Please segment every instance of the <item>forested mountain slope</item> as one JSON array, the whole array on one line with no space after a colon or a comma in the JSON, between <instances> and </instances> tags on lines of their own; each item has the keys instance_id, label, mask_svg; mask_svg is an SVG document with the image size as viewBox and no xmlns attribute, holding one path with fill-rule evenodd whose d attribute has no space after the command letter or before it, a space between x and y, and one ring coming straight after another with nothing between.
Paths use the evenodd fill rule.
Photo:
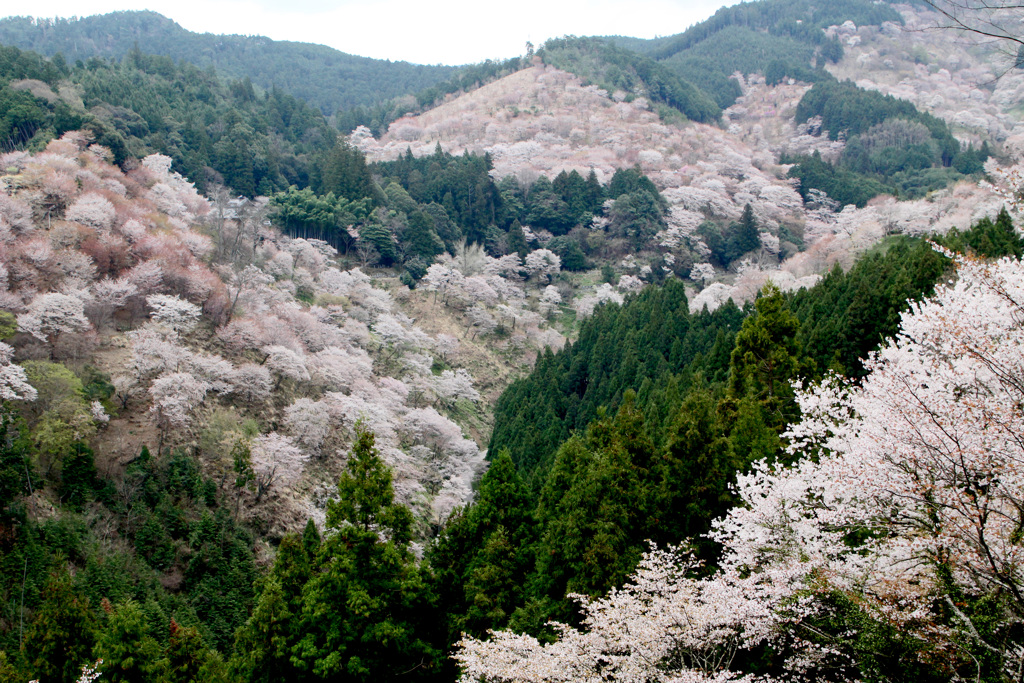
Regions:
<instances>
[{"instance_id":1,"label":"forested mountain slope","mask_svg":"<svg viewBox=\"0 0 1024 683\"><path fill-rule=\"evenodd\" d=\"M902 314L928 295L952 272L952 260L921 239L898 238L858 262L847 274L837 269L817 285L789 297L770 287L745 311L726 305L710 314L688 315L680 283L648 289L619 306L605 306L583 325L578 341L540 359L532 375L513 384L498 403L491 446L494 463L484 480L480 498L450 523L431 557L466 594L452 589L452 627L482 636L484 628L510 627L545 639L547 617L575 624L578 617L569 594L601 595L624 582L652 540L662 546L686 539L686 550L714 566L721 548L706 537L714 521L736 504L734 483L756 461L764 468L794 464L790 429L806 408L797 401L792 382L817 382L832 372L864 376L863 358L899 329ZM1020 258L1024 243L1005 212L995 223L985 220L969 231L952 235L947 242L978 256ZM471 606L481 576L501 577L486 620ZM784 663L767 659L741 662L740 668L765 673ZM497 507L516 501L514 510Z\"/></svg>"},{"instance_id":2,"label":"forested mountain slope","mask_svg":"<svg viewBox=\"0 0 1024 683\"><path fill-rule=\"evenodd\" d=\"M242 195L270 194L292 185L307 186L315 172L314 157L332 149L338 136L318 110L277 89L259 97L245 80L227 82L188 63L175 64L168 58L136 53L119 62L93 59L88 66L70 67L12 47L0 47L0 137L3 149L42 149L48 141L70 130L89 129L95 141L111 150L117 163L159 152L173 158L175 168L205 190L223 184Z\"/></svg>"},{"instance_id":3,"label":"forested mountain slope","mask_svg":"<svg viewBox=\"0 0 1024 683\"><path fill-rule=\"evenodd\" d=\"M0 681L75 681L90 661L111 681L436 681L689 680L942 681L958 678L1003 683L1020 662L1019 519L1020 230L1019 75L976 90L994 71L983 52L916 30L929 17L920 5L770 0L731 7L681 35L653 41L564 37L523 58L475 66L409 97L351 110L334 121L287 92L131 48L121 58L50 59L9 46L0 55L0 423Z\"/></svg>"},{"instance_id":4,"label":"forested mountain slope","mask_svg":"<svg viewBox=\"0 0 1024 683\"><path fill-rule=\"evenodd\" d=\"M187 62L202 68L211 66L225 76L240 80L248 79L261 90L278 89L314 106L327 116L361 105L370 106L389 99L421 91L453 75L456 69L452 66L430 66L372 59L348 54L321 45L272 40L261 36L199 34L186 30L172 20L150 11L126 11L72 19L33 19L29 17L11 17L0 20L0 43L38 52L48 57L60 53L67 63L85 62L94 57L119 60L140 47L150 54L169 57L177 62Z\"/></svg>"},{"instance_id":5,"label":"forested mountain slope","mask_svg":"<svg viewBox=\"0 0 1024 683\"><path fill-rule=\"evenodd\" d=\"M666 118L663 104L648 98L629 61L615 62L626 50L609 53L600 41L573 39L554 41L551 59L540 49L537 57L577 70L593 83L549 65L535 64L423 113L397 120L379 140L360 128L350 139L373 160L392 160L410 150L415 157L432 154L439 143L449 154L469 151L490 156L497 177L515 174L523 187L541 174L553 180L562 172L595 173L603 183L618 169L636 166L652 180L664 198L663 225L633 256L634 271L673 272L706 286L694 306L715 306L729 296L747 302L770 276L785 289L840 262L848 267L853 256L887 234L940 232L995 215L1000 205L976 185L984 163L995 151L1005 163L1016 156L1015 85L972 95L968 84L995 77L981 52L971 52L944 33L918 30L930 17L920 6L853 3L822 8L821 20L839 22L814 29L841 48L834 62L818 64L813 84L789 76L772 85L755 63L727 78L740 93L717 126ZM770 37L784 25L803 26L817 16L807 3L768 3L747 8L757 29ZM888 80L845 83L832 76L852 74L861 62L901 79L901 93L918 87L936 94L934 115L927 97L908 102L885 96ZM585 256L608 262L628 255L600 238L608 229L599 221L570 234ZM976 110L984 119L985 133L949 108L956 102L982 96L993 101ZM741 11L697 28L711 36L749 21ZM966 67L947 79L943 69L913 65L925 54ZM611 86L605 74L621 72L633 89ZM757 241L742 237L753 223ZM940 98L936 89L941 78L948 86ZM748 204L754 220L743 219Z\"/></svg>"}]
</instances>

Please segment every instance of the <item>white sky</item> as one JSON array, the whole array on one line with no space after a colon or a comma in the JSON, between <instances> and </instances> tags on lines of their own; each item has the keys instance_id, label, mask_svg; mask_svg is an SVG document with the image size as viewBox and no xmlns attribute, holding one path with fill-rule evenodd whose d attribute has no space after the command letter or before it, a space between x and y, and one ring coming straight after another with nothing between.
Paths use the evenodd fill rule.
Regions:
<instances>
[{"instance_id":1,"label":"white sky","mask_svg":"<svg viewBox=\"0 0 1024 683\"><path fill-rule=\"evenodd\" d=\"M735 0L519 0L492 2L473 0L149 0L134 3L129 0L40 0L20 6L18 13L44 17L86 16L120 10L150 9L169 17L187 29L198 32L262 35L273 39L320 43L354 55L431 64L462 64L523 55L528 40L538 45L548 38L566 35L624 35L647 38L678 33L713 14L720 6L734 4Z\"/></svg>"}]
</instances>

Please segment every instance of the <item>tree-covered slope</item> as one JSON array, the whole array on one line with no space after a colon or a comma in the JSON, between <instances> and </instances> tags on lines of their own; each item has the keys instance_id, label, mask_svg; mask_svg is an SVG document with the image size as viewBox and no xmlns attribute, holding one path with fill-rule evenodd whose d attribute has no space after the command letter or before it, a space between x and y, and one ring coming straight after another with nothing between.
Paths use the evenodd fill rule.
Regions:
<instances>
[{"instance_id":1,"label":"tree-covered slope","mask_svg":"<svg viewBox=\"0 0 1024 683\"><path fill-rule=\"evenodd\" d=\"M122 58L139 45L149 53L192 63L200 67L212 66L224 74L239 79L248 77L254 85L266 90L277 88L315 106L328 115L357 106L372 105L391 98L423 90L451 76L456 67L422 65L373 59L347 54L323 45L271 40L260 36L200 34L186 30L172 20L150 11L125 11L72 19L35 19L25 16L0 19L0 43L36 51L48 56L61 53L68 62L86 61L92 57Z\"/></svg>"},{"instance_id":2,"label":"tree-covered slope","mask_svg":"<svg viewBox=\"0 0 1024 683\"><path fill-rule=\"evenodd\" d=\"M540 359L532 375L511 385L498 403L492 448L493 464L473 504L452 519L429 555L445 584L450 628L481 637L486 629L510 628L544 636L546 619L573 622L579 617L568 594L599 595L621 585L651 541L661 545L681 543L713 568L719 549L703 534L736 503L734 484L753 462L792 464L794 455L786 449L786 430L802 416L792 382L820 380L830 370L856 378L865 375L861 361L885 339L894 336L910 303L932 295L953 262L925 240L899 237L844 271L837 268L815 287L789 296L769 284L752 307L689 315L680 284L652 288L618 306L605 306L583 325L578 341ZM985 219L966 232L949 235L946 243L985 258L1019 254L1024 245L1005 212L995 222ZM495 588L484 597L479 581L490 576Z\"/></svg>"},{"instance_id":3,"label":"tree-covered slope","mask_svg":"<svg viewBox=\"0 0 1024 683\"><path fill-rule=\"evenodd\" d=\"M786 160L794 164L789 176L800 180L800 192L806 199L812 190L821 190L841 203L862 206L874 196L885 192L912 198L943 187L963 174L979 173L989 154L987 143L976 151L971 145L963 146L951 133L945 121L917 109L911 102L861 88L849 81L838 81L830 77L817 82L803 97L795 110L796 123L805 123L814 118L833 141L844 137L846 147L833 165L814 155L796 157Z\"/></svg>"},{"instance_id":4,"label":"tree-covered slope","mask_svg":"<svg viewBox=\"0 0 1024 683\"><path fill-rule=\"evenodd\" d=\"M714 122L720 117L720 108L709 95L654 60L601 39L566 37L547 41L538 53L549 65L577 74L586 82L597 84L611 91L618 90L647 97L657 106L663 106L662 117L668 116L668 110L675 110L689 119L700 122Z\"/></svg>"},{"instance_id":5,"label":"tree-covered slope","mask_svg":"<svg viewBox=\"0 0 1024 683\"><path fill-rule=\"evenodd\" d=\"M526 480L545 477L557 447L574 433L583 433L602 411L617 411L627 391L638 392L638 405L650 418L673 412L659 403L668 387L675 382L675 392L685 391L699 374L708 383L724 385L730 376L735 337L751 310L739 310L730 302L712 312L690 313L682 283L671 279L661 288L648 288L622 306L602 306L581 327L578 340L540 358L533 373L511 385L497 403L490 453L508 450ZM885 338L894 334L907 303L930 294L949 261L922 239L898 237L880 245L845 272L837 266L816 285L784 297L798 324L791 335L800 351L799 376L817 378L831 368L856 377L862 373L861 360ZM988 256L1017 254L1022 243L1005 211L994 223L986 218L964 233L954 231L939 240L952 248Z\"/></svg>"},{"instance_id":6,"label":"tree-covered slope","mask_svg":"<svg viewBox=\"0 0 1024 683\"><path fill-rule=\"evenodd\" d=\"M134 51L120 61L92 58L86 65L70 67L59 59L45 60L35 53L0 46L0 149L41 149L50 140L70 130L88 129L96 142L110 148L117 163L156 152L172 157L178 170L204 189L221 182L242 195L269 194L292 185L308 186L315 157L334 147L338 135L318 110L277 88L258 96L248 80L226 81L187 62L175 64L172 59Z\"/></svg>"},{"instance_id":7,"label":"tree-covered slope","mask_svg":"<svg viewBox=\"0 0 1024 683\"><path fill-rule=\"evenodd\" d=\"M764 75L772 85L790 77L810 83L828 76L820 69L827 63L837 61L843 55L843 47L837 39L826 35L823 29L849 21L857 25L879 25L886 21L902 23L901 15L889 5L859 0L828 2L821 0L765 0L758 2L746 2L719 10L710 18L691 27L679 34L648 40L610 36L607 40L622 48L645 56L667 67L675 76L700 88L723 108L732 105L740 94L738 86L728 78L737 71L745 75L755 73Z\"/></svg>"}]
</instances>

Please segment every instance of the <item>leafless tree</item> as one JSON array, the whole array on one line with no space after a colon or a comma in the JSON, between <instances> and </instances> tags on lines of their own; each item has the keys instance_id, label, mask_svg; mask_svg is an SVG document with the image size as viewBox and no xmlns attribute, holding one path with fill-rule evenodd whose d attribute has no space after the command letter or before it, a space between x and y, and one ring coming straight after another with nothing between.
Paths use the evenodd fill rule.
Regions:
<instances>
[{"instance_id":1,"label":"leafless tree","mask_svg":"<svg viewBox=\"0 0 1024 683\"><path fill-rule=\"evenodd\" d=\"M936 28L951 30L996 46L1008 59L1007 69L1019 67L1024 59L1024 33L1021 29L1024 21L1024 4L1008 0L923 0L926 4L940 14L942 18Z\"/></svg>"}]
</instances>

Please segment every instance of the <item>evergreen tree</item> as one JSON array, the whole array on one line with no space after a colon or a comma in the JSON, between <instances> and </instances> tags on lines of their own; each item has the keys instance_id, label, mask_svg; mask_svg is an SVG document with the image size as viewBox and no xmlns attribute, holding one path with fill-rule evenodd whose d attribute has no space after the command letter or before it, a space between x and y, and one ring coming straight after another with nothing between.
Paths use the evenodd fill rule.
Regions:
<instances>
[{"instance_id":1,"label":"evergreen tree","mask_svg":"<svg viewBox=\"0 0 1024 683\"><path fill-rule=\"evenodd\" d=\"M104 602L106 617L98 633L93 652L94 658L103 660L102 671L105 680L128 683L143 683L154 679L161 652L160 646L150 632L144 613L139 604L130 599L114 606Z\"/></svg>"},{"instance_id":2,"label":"evergreen tree","mask_svg":"<svg viewBox=\"0 0 1024 683\"><path fill-rule=\"evenodd\" d=\"M200 683L205 680L199 675L209 653L197 628L180 626L173 618L170 623L170 631L164 664L165 672L162 680L168 683Z\"/></svg>"},{"instance_id":3,"label":"evergreen tree","mask_svg":"<svg viewBox=\"0 0 1024 683\"><path fill-rule=\"evenodd\" d=\"M730 263L746 253L760 247L760 240L757 226L751 205L747 203L739 223L735 223L730 226L731 233L725 248L724 258L726 262Z\"/></svg>"},{"instance_id":4,"label":"evergreen tree","mask_svg":"<svg viewBox=\"0 0 1024 683\"><path fill-rule=\"evenodd\" d=\"M563 621L572 620L575 611L566 594L599 595L620 584L635 566L643 551L638 539L649 538L653 530L651 517L654 490L652 476L654 446L644 433L643 417L634 405L635 394L631 391L624 396L622 405L614 418L601 418L589 427L585 437L576 436L567 441L559 451L538 503L537 518L544 532L538 546L534 593L551 601L553 618Z\"/></svg>"},{"instance_id":5,"label":"evergreen tree","mask_svg":"<svg viewBox=\"0 0 1024 683\"><path fill-rule=\"evenodd\" d=\"M799 322L795 315L790 311L784 296L777 286L769 282L762 290L756 302L756 314L746 319L735 339L735 345L731 357L731 388L735 396L751 395L763 402L776 402L786 400L793 395L788 381L796 376L800 363L800 356L796 338Z\"/></svg>"},{"instance_id":6,"label":"evergreen tree","mask_svg":"<svg viewBox=\"0 0 1024 683\"><path fill-rule=\"evenodd\" d=\"M327 524L334 532L322 541L312 577L307 583L302 594L301 638L293 650L293 662L302 670L320 680L367 681L407 680L428 675L434 668L439 654L425 637L429 631L429 602L423 577L410 550L412 515L406 507L395 502L390 470L384 465L374 444L374 435L359 426L346 469L338 483L339 498L329 504Z\"/></svg>"},{"instance_id":7,"label":"evergreen tree","mask_svg":"<svg viewBox=\"0 0 1024 683\"><path fill-rule=\"evenodd\" d=\"M728 486L742 463L735 455L728 437L728 425L723 420L716 401L708 387L698 385L691 389L675 412L675 418L665 437L665 454L658 464L659 474L658 503L655 507L657 518L652 522L657 533L655 538L664 543L676 543L686 538L703 550L706 556L711 550L703 536L710 530L712 521L725 513L735 503Z\"/></svg>"},{"instance_id":8,"label":"evergreen tree","mask_svg":"<svg viewBox=\"0 0 1024 683\"><path fill-rule=\"evenodd\" d=\"M254 683L268 683L285 680L301 680L301 675L291 664L291 648L294 642L295 614L288 608L288 602L279 580L272 575L262 582L262 592L250 618L237 632L234 653L230 663L230 671L240 679Z\"/></svg>"},{"instance_id":9,"label":"evergreen tree","mask_svg":"<svg viewBox=\"0 0 1024 683\"><path fill-rule=\"evenodd\" d=\"M529 250L522 227L518 219L513 221L508 233L508 251L511 253L518 253L521 258L525 258Z\"/></svg>"},{"instance_id":10,"label":"evergreen tree","mask_svg":"<svg viewBox=\"0 0 1024 683\"><path fill-rule=\"evenodd\" d=\"M436 255L444 251L445 247L444 243L436 233L433 222L429 216L416 208L408 216L408 225L403 234L403 241L407 246L410 253L415 256L419 256L425 263L431 263Z\"/></svg>"},{"instance_id":11,"label":"evergreen tree","mask_svg":"<svg viewBox=\"0 0 1024 683\"><path fill-rule=\"evenodd\" d=\"M534 502L507 451L502 451L493 461L481 481L477 496L471 505L452 514L427 554L432 570L438 601L446 611L448 644L453 645L465 632L480 636L488 629L506 628L513 612L524 601L526 580L534 565L535 521L533 515Z\"/></svg>"},{"instance_id":12,"label":"evergreen tree","mask_svg":"<svg viewBox=\"0 0 1024 683\"><path fill-rule=\"evenodd\" d=\"M85 596L74 587L70 576L66 573L53 574L44 591L42 603L32 623L25 633L23 656L32 675L42 683L70 683L78 678L82 665L89 663L95 639L95 621Z\"/></svg>"}]
</instances>

